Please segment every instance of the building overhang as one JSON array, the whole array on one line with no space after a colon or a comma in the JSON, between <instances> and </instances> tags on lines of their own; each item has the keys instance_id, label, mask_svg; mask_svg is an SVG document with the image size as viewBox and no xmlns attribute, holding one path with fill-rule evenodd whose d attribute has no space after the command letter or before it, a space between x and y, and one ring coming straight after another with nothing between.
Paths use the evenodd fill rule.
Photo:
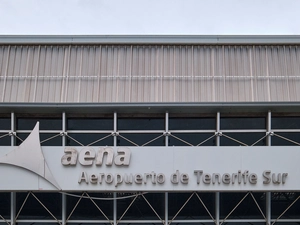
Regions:
<instances>
[{"instance_id":1,"label":"building overhang","mask_svg":"<svg viewBox=\"0 0 300 225\"><path fill-rule=\"evenodd\" d=\"M169 113L208 114L217 112L231 114L241 113L245 114L258 113L264 113L270 111L274 113L299 113L300 106L300 102L263 102L249 103L238 102L234 103L0 103L1 113L8 113L12 112L19 113L59 113L63 112L70 113L87 113L91 114L104 113L132 113L136 114L140 113L145 114L153 114L169 112Z\"/></svg>"},{"instance_id":2,"label":"building overhang","mask_svg":"<svg viewBox=\"0 0 300 225\"><path fill-rule=\"evenodd\" d=\"M256 44L260 45L287 44L300 44L300 35L0 35L0 44L19 45L19 44L26 45L26 44L33 45L52 45L50 44L58 45L79 45L108 44L147 44L154 45L158 44L177 45L201 44L206 45L251 45Z\"/></svg>"}]
</instances>

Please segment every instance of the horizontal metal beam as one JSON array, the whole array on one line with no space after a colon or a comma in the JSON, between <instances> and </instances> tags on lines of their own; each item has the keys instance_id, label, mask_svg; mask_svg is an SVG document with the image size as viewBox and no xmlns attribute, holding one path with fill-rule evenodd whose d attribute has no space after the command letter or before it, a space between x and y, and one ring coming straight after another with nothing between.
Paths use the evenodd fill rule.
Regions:
<instances>
[{"instance_id":1,"label":"horizontal metal beam","mask_svg":"<svg viewBox=\"0 0 300 225\"><path fill-rule=\"evenodd\" d=\"M140 113L144 114L159 113L163 113L167 112L172 113L189 113L187 114L196 113L214 113L218 112L225 113L264 113L271 111L274 113L299 113L300 102L250 102L248 103L244 102L236 103L0 103L1 113L8 113L12 112L19 113L59 113L63 112L70 113L90 113L88 114L111 113L115 112L122 113L133 113L137 114Z\"/></svg>"},{"instance_id":2,"label":"horizontal metal beam","mask_svg":"<svg viewBox=\"0 0 300 225\"><path fill-rule=\"evenodd\" d=\"M66 44L70 45L87 44L210 44L214 45L233 44L300 44L300 35L0 35L0 44Z\"/></svg>"}]
</instances>

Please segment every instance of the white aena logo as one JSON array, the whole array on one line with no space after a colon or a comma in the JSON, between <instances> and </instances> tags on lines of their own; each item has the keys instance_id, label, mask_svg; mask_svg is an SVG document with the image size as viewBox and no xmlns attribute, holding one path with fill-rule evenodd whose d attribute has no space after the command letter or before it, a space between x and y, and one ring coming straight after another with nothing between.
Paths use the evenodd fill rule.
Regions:
<instances>
[{"instance_id":1,"label":"white aena logo","mask_svg":"<svg viewBox=\"0 0 300 225\"><path fill-rule=\"evenodd\" d=\"M78 160L80 164L84 166L90 166L94 164L97 166L101 166L103 164L104 156L106 156L106 161L105 165L110 166L114 163L115 165L120 166L128 166L130 162L130 159L131 153L130 149L125 147L121 147L117 149L116 154L114 153L114 149L111 147L100 147L96 150L93 149L95 148L89 147L85 147L81 149L78 154L77 149L73 147L67 147L64 151L65 154L62 156L61 161L62 165L67 166L75 166Z\"/></svg>"}]
</instances>

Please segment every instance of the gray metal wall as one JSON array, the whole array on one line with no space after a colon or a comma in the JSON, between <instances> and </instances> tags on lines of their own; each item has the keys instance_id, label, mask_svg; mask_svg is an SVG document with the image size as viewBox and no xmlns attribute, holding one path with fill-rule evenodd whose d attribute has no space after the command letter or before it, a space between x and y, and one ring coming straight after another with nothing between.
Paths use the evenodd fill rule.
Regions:
<instances>
[{"instance_id":1,"label":"gray metal wall","mask_svg":"<svg viewBox=\"0 0 300 225\"><path fill-rule=\"evenodd\" d=\"M0 102L140 102L257 102L300 101L300 51L298 45L245 45L239 46L227 45L92 45L4 45L0 46Z\"/></svg>"}]
</instances>

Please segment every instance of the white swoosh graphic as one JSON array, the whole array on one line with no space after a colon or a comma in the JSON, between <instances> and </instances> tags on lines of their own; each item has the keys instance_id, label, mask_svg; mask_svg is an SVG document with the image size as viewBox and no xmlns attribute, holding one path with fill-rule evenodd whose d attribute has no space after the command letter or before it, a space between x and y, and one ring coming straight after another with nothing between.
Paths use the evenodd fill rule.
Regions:
<instances>
[{"instance_id":1,"label":"white swoosh graphic","mask_svg":"<svg viewBox=\"0 0 300 225\"><path fill-rule=\"evenodd\" d=\"M42 177L53 185L58 189L61 190L60 186L58 184L52 174L48 166L41 149L39 134L39 123L38 121L33 130L23 143L19 146L5 155L0 157L0 163L12 165L26 169Z\"/></svg>"}]
</instances>

